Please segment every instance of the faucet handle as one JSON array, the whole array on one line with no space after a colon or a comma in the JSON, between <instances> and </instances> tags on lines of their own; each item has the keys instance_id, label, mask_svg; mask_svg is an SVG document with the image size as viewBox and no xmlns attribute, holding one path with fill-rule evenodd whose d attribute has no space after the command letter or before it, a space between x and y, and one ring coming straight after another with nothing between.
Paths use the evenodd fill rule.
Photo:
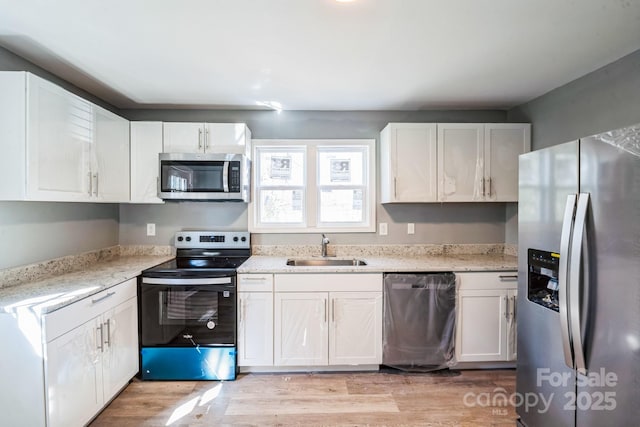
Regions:
<instances>
[{"instance_id":1,"label":"faucet handle","mask_svg":"<svg viewBox=\"0 0 640 427\"><path fill-rule=\"evenodd\" d=\"M326 237L324 233L322 233L322 239L323 243L328 244L330 242L329 238Z\"/></svg>"}]
</instances>

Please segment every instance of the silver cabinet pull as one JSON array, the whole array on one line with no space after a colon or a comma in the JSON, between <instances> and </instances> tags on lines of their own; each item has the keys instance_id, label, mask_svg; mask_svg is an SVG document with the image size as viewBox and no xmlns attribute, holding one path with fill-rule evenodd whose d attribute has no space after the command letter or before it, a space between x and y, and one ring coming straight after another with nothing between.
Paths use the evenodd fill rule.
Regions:
<instances>
[{"instance_id":1,"label":"silver cabinet pull","mask_svg":"<svg viewBox=\"0 0 640 427\"><path fill-rule=\"evenodd\" d=\"M506 295L503 298L505 306L505 307L503 315L508 321L509 318L508 314L509 312L509 300Z\"/></svg>"},{"instance_id":2,"label":"silver cabinet pull","mask_svg":"<svg viewBox=\"0 0 640 427\"><path fill-rule=\"evenodd\" d=\"M239 305L239 323L242 323L243 321L243 308L244 302L242 298L240 298Z\"/></svg>"},{"instance_id":3,"label":"silver cabinet pull","mask_svg":"<svg viewBox=\"0 0 640 427\"><path fill-rule=\"evenodd\" d=\"M398 178L394 177L394 199L397 198L397 179Z\"/></svg>"},{"instance_id":4,"label":"silver cabinet pull","mask_svg":"<svg viewBox=\"0 0 640 427\"><path fill-rule=\"evenodd\" d=\"M203 148L202 137L202 130L201 127L198 131L198 148L201 149Z\"/></svg>"},{"instance_id":5,"label":"silver cabinet pull","mask_svg":"<svg viewBox=\"0 0 640 427\"><path fill-rule=\"evenodd\" d=\"M324 299L324 322L327 323L327 307L328 303L327 299Z\"/></svg>"},{"instance_id":6,"label":"silver cabinet pull","mask_svg":"<svg viewBox=\"0 0 640 427\"><path fill-rule=\"evenodd\" d=\"M517 274L513 275L500 275L498 276L500 280L517 280L518 276Z\"/></svg>"},{"instance_id":7,"label":"silver cabinet pull","mask_svg":"<svg viewBox=\"0 0 640 427\"><path fill-rule=\"evenodd\" d=\"M488 179L488 196L491 197L492 189L492 179L490 176Z\"/></svg>"},{"instance_id":8,"label":"silver cabinet pull","mask_svg":"<svg viewBox=\"0 0 640 427\"><path fill-rule=\"evenodd\" d=\"M107 319L107 321L102 325L106 325L107 330L106 331L106 339L104 342L105 345L111 346L110 331L111 333L110 320L111 319Z\"/></svg>"},{"instance_id":9,"label":"silver cabinet pull","mask_svg":"<svg viewBox=\"0 0 640 427\"><path fill-rule=\"evenodd\" d=\"M103 326L101 323L96 329L96 334L97 336L98 330L99 332L99 340L96 336L96 340L98 341L97 349L101 351L102 352L104 351L103 342L104 337L103 330Z\"/></svg>"},{"instance_id":10,"label":"silver cabinet pull","mask_svg":"<svg viewBox=\"0 0 640 427\"><path fill-rule=\"evenodd\" d=\"M88 192L89 196L92 196L93 192L93 183L92 176L91 172L88 172L89 188Z\"/></svg>"},{"instance_id":11,"label":"silver cabinet pull","mask_svg":"<svg viewBox=\"0 0 640 427\"><path fill-rule=\"evenodd\" d=\"M97 173L93 175L93 176L95 180L95 184L94 191L95 196L98 196L98 184L99 180L98 173Z\"/></svg>"},{"instance_id":12,"label":"silver cabinet pull","mask_svg":"<svg viewBox=\"0 0 640 427\"><path fill-rule=\"evenodd\" d=\"M205 133L204 137L205 145L205 151L209 149L209 129L207 128L205 128Z\"/></svg>"},{"instance_id":13,"label":"silver cabinet pull","mask_svg":"<svg viewBox=\"0 0 640 427\"><path fill-rule=\"evenodd\" d=\"M91 300L92 304L95 304L112 296L116 294L116 292L110 292L105 295L99 298Z\"/></svg>"}]
</instances>

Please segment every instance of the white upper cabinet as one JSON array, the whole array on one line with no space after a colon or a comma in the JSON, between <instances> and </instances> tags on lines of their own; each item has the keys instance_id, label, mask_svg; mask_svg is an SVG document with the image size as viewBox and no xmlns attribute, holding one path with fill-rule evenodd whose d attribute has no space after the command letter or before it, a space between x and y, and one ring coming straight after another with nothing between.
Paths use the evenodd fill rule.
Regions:
<instances>
[{"instance_id":1,"label":"white upper cabinet","mask_svg":"<svg viewBox=\"0 0 640 427\"><path fill-rule=\"evenodd\" d=\"M483 178L482 163L483 165L484 130L482 124L438 124L438 200L454 202L479 200L483 198L481 183Z\"/></svg>"},{"instance_id":2,"label":"white upper cabinet","mask_svg":"<svg viewBox=\"0 0 640 427\"><path fill-rule=\"evenodd\" d=\"M437 201L437 191L436 124L422 123L390 123L382 130L380 138L381 149L381 191L381 203L433 202Z\"/></svg>"},{"instance_id":3,"label":"white upper cabinet","mask_svg":"<svg viewBox=\"0 0 640 427\"><path fill-rule=\"evenodd\" d=\"M164 146L164 152L169 153L212 153L235 154L245 154L250 156L251 143L251 132L244 123L191 123L165 122L163 126Z\"/></svg>"},{"instance_id":4,"label":"white upper cabinet","mask_svg":"<svg viewBox=\"0 0 640 427\"><path fill-rule=\"evenodd\" d=\"M530 124L484 124L484 162L485 200L510 202L518 200L518 156L530 151Z\"/></svg>"},{"instance_id":5,"label":"white upper cabinet","mask_svg":"<svg viewBox=\"0 0 640 427\"><path fill-rule=\"evenodd\" d=\"M530 124L438 124L438 200L444 202L494 201L509 202L518 200L518 156L530 150Z\"/></svg>"},{"instance_id":6,"label":"white upper cabinet","mask_svg":"<svg viewBox=\"0 0 640 427\"><path fill-rule=\"evenodd\" d=\"M75 201L97 201L114 202L129 201L129 138L128 121L97 106L73 94L58 86L27 72L0 72L0 134L0 145L3 155L0 159L0 176L3 182L0 192L0 200Z\"/></svg>"},{"instance_id":7,"label":"white upper cabinet","mask_svg":"<svg viewBox=\"0 0 640 427\"><path fill-rule=\"evenodd\" d=\"M130 122L130 128L131 184L130 194L132 203L165 203L162 199L158 198L159 164L158 156L163 150L163 126L162 122Z\"/></svg>"},{"instance_id":8,"label":"white upper cabinet","mask_svg":"<svg viewBox=\"0 0 640 427\"><path fill-rule=\"evenodd\" d=\"M92 172L93 185L92 185L95 196L100 202L128 202L130 198L130 175L129 171L130 159L130 150L129 143L130 139L129 126L129 121L98 106L93 106L95 130L94 137Z\"/></svg>"}]
</instances>

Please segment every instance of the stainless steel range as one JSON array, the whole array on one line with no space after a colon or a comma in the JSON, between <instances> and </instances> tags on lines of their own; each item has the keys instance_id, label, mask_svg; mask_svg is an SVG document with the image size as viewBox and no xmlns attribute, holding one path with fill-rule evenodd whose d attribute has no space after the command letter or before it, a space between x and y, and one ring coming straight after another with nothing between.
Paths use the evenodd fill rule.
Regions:
<instances>
[{"instance_id":1,"label":"stainless steel range","mask_svg":"<svg viewBox=\"0 0 640 427\"><path fill-rule=\"evenodd\" d=\"M139 283L139 314L141 378L147 380L234 380L236 375L236 268L250 256L250 237L248 232L185 231L176 233L174 243L177 250L176 259L143 271Z\"/></svg>"}]
</instances>

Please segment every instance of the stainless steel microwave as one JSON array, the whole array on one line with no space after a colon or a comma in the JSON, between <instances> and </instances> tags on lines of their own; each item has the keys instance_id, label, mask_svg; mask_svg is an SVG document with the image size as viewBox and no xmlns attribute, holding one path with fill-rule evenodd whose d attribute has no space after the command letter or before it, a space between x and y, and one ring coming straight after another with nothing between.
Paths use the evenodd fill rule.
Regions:
<instances>
[{"instance_id":1,"label":"stainless steel microwave","mask_svg":"<svg viewBox=\"0 0 640 427\"><path fill-rule=\"evenodd\" d=\"M230 201L249 202L249 197L250 162L245 155L238 154L193 153L159 153L159 183L158 196L165 200L200 201Z\"/></svg>"}]
</instances>

